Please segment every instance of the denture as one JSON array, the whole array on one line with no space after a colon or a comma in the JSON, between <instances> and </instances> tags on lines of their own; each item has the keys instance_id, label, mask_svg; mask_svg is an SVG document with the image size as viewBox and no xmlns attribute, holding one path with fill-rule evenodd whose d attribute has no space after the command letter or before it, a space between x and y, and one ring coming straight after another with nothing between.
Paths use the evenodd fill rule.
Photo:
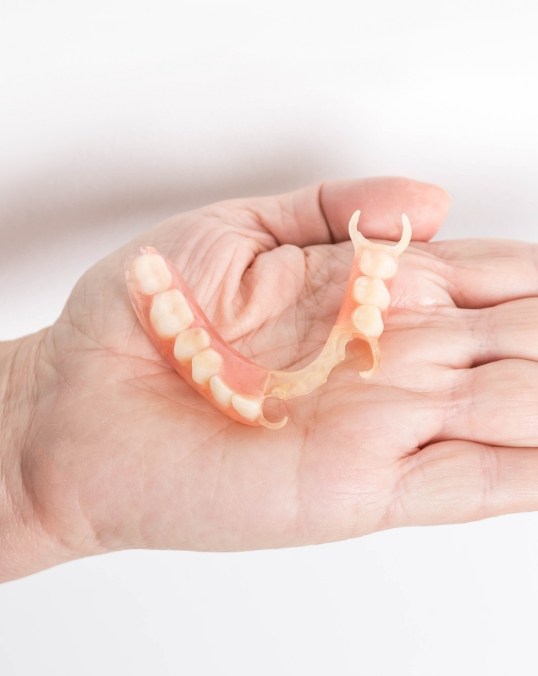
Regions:
<instances>
[{"instance_id":1,"label":"denture","mask_svg":"<svg viewBox=\"0 0 538 676\"><path fill-rule=\"evenodd\" d=\"M225 341L202 311L185 281L173 264L151 246L142 247L137 255L127 260L126 277L129 295L139 321L158 351L176 372L225 415L242 424L278 429L287 424L287 416L275 422L266 419L263 412L264 403L269 397L284 400L309 394L328 380L330 372L346 358L346 347L350 341L360 340L368 347L371 364L369 370L360 372L362 378L369 378L378 367L380 356L379 342L390 303L390 296L387 284L396 275L399 257L408 246L411 239L411 226L406 215L402 213L402 233L399 241L393 245L368 241L357 229L361 211L355 211L349 223L349 232L355 253L347 286L337 319L319 355L305 367L294 371L268 370L243 356Z\"/></svg>"}]
</instances>

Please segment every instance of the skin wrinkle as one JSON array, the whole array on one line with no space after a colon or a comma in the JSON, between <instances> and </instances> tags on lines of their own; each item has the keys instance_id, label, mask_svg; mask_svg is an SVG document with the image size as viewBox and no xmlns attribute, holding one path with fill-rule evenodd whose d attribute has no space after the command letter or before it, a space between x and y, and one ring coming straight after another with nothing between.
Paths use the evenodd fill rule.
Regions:
<instances>
[{"instance_id":1,"label":"skin wrinkle","mask_svg":"<svg viewBox=\"0 0 538 676\"><path fill-rule=\"evenodd\" d=\"M481 515L486 515L488 511L487 508L491 501L491 497L496 491L500 483L500 460L496 449L491 444L483 444L481 448L480 458L479 456L481 471L480 470L481 484L481 498L482 496L480 511Z\"/></svg>"},{"instance_id":2,"label":"skin wrinkle","mask_svg":"<svg viewBox=\"0 0 538 676\"><path fill-rule=\"evenodd\" d=\"M471 316L473 319L471 323L471 330L476 347L474 351L472 362L473 367L479 366L488 362L491 360L491 356L497 353L496 329L494 325L494 308L475 309Z\"/></svg>"},{"instance_id":3,"label":"skin wrinkle","mask_svg":"<svg viewBox=\"0 0 538 676\"><path fill-rule=\"evenodd\" d=\"M317 247L309 247L304 250L305 270L309 272L316 284L308 285L308 276L306 277L304 286L307 293L317 293L321 292L326 293L329 282L334 281L330 264L328 265L325 259L322 264L317 262L322 259L322 255ZM341 291L340 304L346 288L349 275L348 273L345 278L338 286L338 290ZM340 306L335 304L335 317ZM312 299L312 304L317 305L316 299ZM322 245L324 253L327 245Z\"/></svg>"},{"instance_id":4,"label":"skin wrinkle","mask_svg":"<svg viewBox=\"0 0 538 676\"><path fill-rule=\"evenodd\" d=\"M380 492L375 483L366 494L363 489L360 493L359 509L354 509L355 518L351 520L349 529L346 537L349 538L355 537L356 533L360 531L365 516L370 516L373 520L368 528L368 532L372 532L384 530L388 527L386 519L387 507L383 507L383 497ZM376 470L376 474L381 474L379 466ZM389 464L394 465L394 460ZM366 502L365 495L369 498Z\"/></svg>"},{"instance_id":5,"label":"skin wrinkle","mask_svg":"<svg viewBox=\"0 0 538 676\"><path fill-rule=\"evenodd\" d=\"M293 360L291 363L296 365L299 351L299 345L301 345L305 338L306 322L302 321L299 321L299 315L295 310L295 332L298 348ZM307 261L305 256L303 254L303 264L301 269L302 273L302 280L300 280L301 295L305 295L305 289L308 295L308 290Z\"/></svg>"},{"instance_id":6,"label":"skin wrinkle","mask_svg":"<svg viewBox=\"0 0 538 676\"><path fill-rule=\"evenodd\" d=\"M222 277L224 281L222 294L224 302L221 305L221 310L216 309L214 317L214 324L222 328L222 336L233 342L243 335L247 330L241 328L241 324L245 322L244 313L244 309L243 290L240 284L244 283L246 273L257 258L253 257L248 264L247 267L240 280L237 280L235 275L228 274L233 268L236 257L235 256L230 260ZM239 295L236 293L239 285Z\"/></svg>"},{"instance_id":7,"label":"skin wrinkle","mask_svg":"<svg viewBox=\"0 0 538 676\"><path fill-rule=\"evenodd\" d=\"M318 301L318 294L322 294L322 299L327 297L327 292L325 284L323 282L314 284L309 281L309 272L310 272L307 258L305 253L305 259L303 269L303 274L302 295L311 299L308 305L305 313L309 320L311 318L319 313L319 306L323 304ZM308 321L302 323L306 326L308 325ZM304 339L304 335L300 337Z\"/></svg>"},{"instance_id":8,"label":"skin wrinkle","mask_svg":"<svg viewBox=\"0 0 538 676\"><path fill-rule=\"evenodd\" d=\"M335 244L335 239L326 214L324 206L324 202L323 195L325 188L325 182L321 181L319 184L316 192L317 196L317 202L319 211L326 226L327 230L328 240L329 244Z\"/></svg>"},{"instance_id":9,"label":"skin wrinkle","mask_svg":"<svg viewBox=\"0 0 538 676\"><path fill-rule=\"evenodd\" d=\"M284 276L284 272L288 272L295 281L294 289L290 289L290 297L295 289L302 289L305 285L305 271L304 256L302 250L294 245L284 245L278 249L278 253L286 252L288 254L293 254L293 260L303 264L292 268L288 255L283 262L279 256L279 270L282 269L282 274L277 283L280 287L280 279ZM264 268L269 260L273 260L273 258L265 258L273 256L274 252L265 252L258 256L248 271L248 275L249 285L251 277L254 279L257 274L263 274ZM249 299L249 303L255 303L258 295L263 301L273 289L264 287L253 291ZM267 309L268 315L264 322L271 321L278 317L270 303ZM284 306L284 310L295 308L296 301L291 297L288 305ZM246 283L247 272L243 277L243 282ZM246 313L248 306L243 306L243 312ZM285 280L288 281L288 275Z\"/></svg>"},{"instance_id":10,"label":"skin wrinkle","mask_svg":"<svg viewBox=\"0 0 538 676\"><path fill-rule=\"evenodd\" d=\"M441 404L441 419L439 424L437 433L431 437L430 442L438 442L450 439L450 435L446 432L453 426L453 421L458 419L472 408L472 404L468 397L465 390L462 386L468 372L466 369L458 370L453 369L451 373L453 380L452 386L444 389L440 394Z\"/></svg>"},{"instance_id":11,"label":"skin wrinkle","mask_svg":"<svg viewBox=\"0 0 538 676\"><path fill-rule=\"evenodd\" d=\"M273 233L267 224L278 220L278 215L265 216L259 202L255 205L251 206L245 201L239 200L234 206L236 209L236 213L244 225L238 232L239 236L244 235L244 227L248 228L249 232L260 247L257 253L261 253L265 251L270 251L282 244ZM251 227L251 221L262 227L262 231Z\"/></svg>"},{"instance_id":12,"label":"skin wrinkle","mask_svg":"<svg viewBox=\"0 0 538 676\"><path fill-rule=\"evenodd\" d=\"M297 222L297 213L294 201L289 204L282 202L278 204L278 220L282 225L282 230L285 232L289 231L295 222ZM278 244L279 248L288 244L293 245L293 242L279 241Z\"/></svg>"},{"instance_id":13,"label":"skin wrinkle","mask_svg":"<svg viewBox=\"0 0 538 676\"><path fill-rule=\"evenodd\" d=\"M24 478L22 475L22 468L19 467L19 472L20 480L14 484L11 476L12 472L8 471L7 463L3 462L3 453L0 453L0 507L4 508L0 514L0 523L5 524L12 524L12 518L19 518L25 521L24 510L14 494L22 492L16 488L18 484L21 488L24 496L25 491ZM2 397L0 400L0 409L4 414L9 413L9 393L13 386L13 365L8 363L4 387L0 389L0 394ZM13 442L13 435L4 423L0 428L0 449L8 448L11 449Z\"/></svg>"},{"instance_id":14,"label":"skin wrinkle","mask_svg":"<svg viewBox=\"0 0 538 676\"><path fill-rule=\"evenodd\" d=\"M302 469L304 465L306 458L310 455L307 450L309 441L313 440L316 420L316 411L313 409L312 414L313 421L311 426L305 427L303 432L299 437L299 445L296 451L296 457L294 481L296 489L295 516L292 540L300 542L304 539L305 524L308 522L306 516L307 512L304 506L305 502L304 492L307 491L301 478L307 475Z\"/></svg>"},{"instance_id":15,"label":"skin wrinkle","mask_svg":"<svg viewBox=\"0 0 538 676\"><path fill-rule=\"evenodd\" d=\"M36 512L31 493L28 488L27 478L24 471L24 456L23 449L27 446L31 422L35 414L36 404L38 396L38 387L36 377L37 369L35 364L41 352L42 335L37 334L38 340L37 349L30 351L30 367L27 371L27 375L31 382L20 383L19 377L15 377L16 372L20 377L20 371L17 367L23 349L28 352L28 347L24 341L15 346L15 350L8 365L7 377L5 391L5 398L2 406L3 416L8 420L10 416L15 418L17 412L10 410L9 402L12 396L15 401L19 401L20 396L25 397L28 407L26 418L19 427L21 437L18 448L12 449L19 461L11 480L15 477L15 482L12 486L11 492L7 491L13 511L22 521L25 526L30 526L35 519L39 519L39 514ZM19 494L19 500L15 500L15 493ZM28 363L26 354L23 362ZM3 471L4 479L7 475Z\"/></svg>"},{"instance_id":16,"label":"skin wrinkle","mask_svg":"<svg viewBox=\"0 0 538 676\"><path fill-rule=\"evenodd\" d=\"M413 484L427 484L425 478L426 470L430 460L425 452L436 444L429 444L420 452L401 459L399 471L395 473L395 480L390 492L391 498L378 524L380 530L399 526L413 521L413 515L408 506L409 497L414 495Z\"/></svg>"},{"instance_id":17,"label":"skin wrinkle","mask_svg":"<svg viewBox=\"0 0 538 676\"><path fill-rule=\"evenodd\" d=\"M429 258L429 272L430 278L438 287L446 290L453 306L457 307L454 297L450 292L450 286L453 282L455 274L455 270L450 270L451 266L445 263L441 260L436 259L430 255ZM443 303L439 303L439 305L443 305Z\"/></svg>"},{"instance_id":18,"label":"skin wrinkle","mask_svg":"<svg viewBox=\"0 0 538 676\"><path fill-rule=\"evenodd\" d=\"M347 507L347 518L344 523L334 524L329 524L329 531L338 527L341 537L348 538L354 537L359 529L359 523L364 528L365 517L375 517L373 526L371 519L367 519L368 525L366 532L370 532L380 529L379 525L383 518L384 509L382 504L385 496L379 489L380 482L379 478L383 473L391 472L391 468L395 465L395 461L388 459L384 462L380 462L380 456L377 449L371 448L362 440L357 440L354 455L362 459L369 458L369 465L362 462L354 471L366 485L354 482L353 487L343 490L340 485L337 489L331 489L326 493L330 496L332 505L337 502ZM332 539L336 539L333 534Z\"/></svg>"},{"instance_id":19,"label":"skin wrinkle","mask_svg":"<svg viewBox=\"0 0 538 676\"><path fill-rule=\"evenodd\" d=\"M146 374L142 377L134 375L122 381L127 387L134 390L145 394L149 393L155 397L156 401L148 404L147 402L141 405L140 412L149 407L157 409L162 408L165 410L168 405L174 410L182 396L172 397L168 392L164 391L161 384L160 388L157 382L154 386L154 381L162 381L164 377L168 383L173 372L169 373L160 373ZM176 377L173 380L175 386L174 391L178 391L178 395L180 389ZM134 413L138 408L131 408Z\"/></svg>"},{"instance_id":20,"label":"skin wrinkle","mask_svg":"<svg viewBox=\"0 0 538 676\"><path fill-rule=\"evenodd\" d=\"M196 225L192 228L190 245L186 251L186 260L182 260L185 255L185 248L177 252L178 247L170 244L168 251L186 279L190 280L190 287L194 297L199 302L205 300L206 302L211 300L211 295L207 293L207 286L208 282L204 262L208 257L212 258L210 253L214 246L214 240L222 237L222 229L212 230L209 223L201 218L196 221Z\"/></svg>"},{"instance_id":21,"label":"skin wrinkle","mask_svg":"<svg viewBox=\"0 0 538 676\"><path fill-rule=\"evenodd\" d=\"M225 449L217 444L212 444L213 440L218 439L218 435L222 433L220 429L217 432L204 439L202 443L198 444L193 453L191 453L183 458L183 462L196 456L201 454L211 444L210 452L217 455L215 467L212 470L212 480L208 495L202 494L197 495L197 500L192 501L190 493L186 508L189 512L192 523L196 524L196 519L200 504L210 514L215 513L218 518L219 510L217 506L216 496L220 497L224 492L223 485L228 482L222 471L226 461L226 456ZM194 532L195 541L199 543L198 545L201 549L205 549L206 534L201 530L203 521L197 529L195 524Z\"/></svg>"},{"instance_id":22,"label":"skin wrinkle","mask_svg":"<svg viewBox=\"0 0 538 676\"><path fill-rule=\"evenodd\" d=\"M454 494L463 488L473 494L473 501L468 510L476 511L478 501L482 505L480 514L475 517L468 515L461 515L456 522L460 522L487 516L488 512L482 512L485 501L486 492L483 487L484 481L483 471L485 466L482 460L476 456L458 455L457 449L465 443L457 440L445 440L432 443L425 447L422 452L409 457L408 469L401 473L401 490L397 490L398 498L395 502L394 514L400 514L400 516L390 516L389 520L394 519L394 526L404 525L408 521L416 520L414 510L405 507L406 500L409 504L416 499L416 486L428 486L432 510L432 518L421 522L421 526L437 523L436 513L444 519L439 523L450 523L456 521L450 511L454 498ZM484 451L481 444L472 444L482 455ZM482 488L478 491L473 488L478 482ZM452 459L458 459L459 463L453 464ZM469 461L475 464L470 465Z\"/></svg>"},{"instance_id":23,"label":"skin wrinkle","mask_svg":"<svg viewBox=\"0 0 538 676\"><path fill-rule=\"evenodd\" d=\"M444 279L452 302L455 307L459 307L456 298L462 296L461 290L459 287L458 272L458 268L454 262L447 262L444 268L444 274L439 274L440 279ZM442 263L441 259L435 262L441 267Z\"/></svg>"},{"instance_id":24,"label":"skin wrinkle","mask_svg":"<svg viewBox=\"0 0 538 676\"><path fill-rule=\"evenodd\" d=\"M319 313L319 306L326 306L323 301L327 299L332 300L332 296L328 290L328 283L330 279L330 274L322 267L316 266L315 270L321 269L322 278L319 281L312 272L312 267L311 263L316 253L312 248L305 249L305 259L303 292L305 296L311 298L306 315L306 321L302 321L305 327L310 325L313 321L323 325L326 331L325 338L329 335L337 316L339 307L347 285L347 277L342 286L338 286L338 290L341 294L338 303L331 302L332 312L335 316L324 318L320 321L317 317ZM300 340L302 345L306 341L305 328ZM308 283L309 277L316 280L316 285ZM317 299L321 295L321 302ZM318 353L319 349L314 351Z\"/></svg>"},{"instance_id":25,"label":"skin wrinkle","mask_svg":"<svg viewBox=\"0 0 538 676\"><path fill-rule=\"evenodd\" d=\"M230 483L230 476L228 473L227 481L230 494L236 497L238 503L243 507L244 515L244 530L241 534L241 538L246 540L243 534L248 532L248 528L251 523L255 524L259 521L265 521L266 515L262 512L258 512L257 509L249 509L249 502L244 497L242 501L233 489L233 481ZM256 489L256 499L260 494L262 495L267 491L268 485L266 474L266 465L259 468L253 481L249 483L248 490L250 494L253 489ZM279 490L282 491L282 486L279 486Z\"/></svg>"},{"instance_id":26,"label":"skin wrinkle","mask_svg":"<svg viewBox=\"0 0 538 676\"><path fill-rule=\"evenodd\" d=\"M229 289L234 290L235 286L244 273L238 275L234 274L236 269L240 272L243 268L248 269L256 259L256 253L253 251L247 251L243 246L238 242L232 245L233 251L223 271L219 270L218 275L210 266L206 266L208 277L211 277L211 282L207 281L210 288L216 284L223 285L223 296L231 300L233 295Z\"/></svg>"},{"instance_id":27,"label":"skin wrinkle","mask_svg":"<svg viewBox=\"0 0 538 676\"><path fill-rule=\"evenodd\" d=\"M475 406L477 401L485 396L489 396L489 393L485 393L477 387L477 380L482 376L478 366L477 368L466 371L464 376L465 380L465 387L468 392L468 404L462 411L465 415L462 427L467 431L467 435L472 439L483 439L485 430L489 428L491 430L488 420L482 419L478 422Z\"/></svg>"},{"instance_id":28,"label":"skin wrinkle","mask_svg":"<svg viewBox=\"0 0 538 676\"><path fill-rule=\"evenodd\" d=\"M239 284L242 275L241 271L245 264L250 264L255 260L256 254L251 252L246 252L243 242L235 244L236 239L228 230L219 234L207 247L206 255L199 262L199 271L201 278L195 288L191 289L195 298L200 305L204 307L204 311L210 318L214 319L216 315L216 299L208 291L216 282L219 286L224 278L230 277L230 283L236 288L243 299L243 290ZM235 255L230 257L227 265L228 269L222 272L216 280L216 269L212 264L213 260L218 260L220 251L226 248L229 240L234 243ZM242 253L240 261L237 255L238 250ZM229 276L229 270L235 273ZM245 260L243 262L243 253L245 253ZM239 274L235 274L236 269Z\"/></svg>"}]
</instances>

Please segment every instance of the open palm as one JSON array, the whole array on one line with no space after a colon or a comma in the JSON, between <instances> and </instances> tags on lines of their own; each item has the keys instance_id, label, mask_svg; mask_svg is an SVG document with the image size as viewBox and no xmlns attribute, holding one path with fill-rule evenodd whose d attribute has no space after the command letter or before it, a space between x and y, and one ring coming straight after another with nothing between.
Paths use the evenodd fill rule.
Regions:
<instances>
[{"instance_id":1,"label":"open palm","mask_svg":"<svg viewBox=\"0 0 538 676\"><path fill-rule=\"evenodd\" d=\"M538 365L538 277L532 245L474 241L427 244L445 217L449 199L439 188L401 179L372 180L328 183L281 196L224 202L172 218L93 267L77 284L60 319L41 336L39 392L25 451L26 485L46 527L77 555L125 547L243 549L304 544L351 537L387 527L471 519L538 506ZM240 352L267 368L295 369L308 363L320 350L338 313L354 252L345 232L349 215L359 207L362 211L361 231L369 238L398 239L400 212L409 214L416 241L403 256L391 290L392 307L381 342L381 368L371 380L363 381L357 373L364 365L360 343L350 346L347 362L334 370L326 384L311 394L286 403L291 422L279 432L244 426L226 418L185 383L158 354L138 324L127 297L123 269L125 258L141 244L153 245L174 262L218 331Z\"/></svg>"}]
</instances>

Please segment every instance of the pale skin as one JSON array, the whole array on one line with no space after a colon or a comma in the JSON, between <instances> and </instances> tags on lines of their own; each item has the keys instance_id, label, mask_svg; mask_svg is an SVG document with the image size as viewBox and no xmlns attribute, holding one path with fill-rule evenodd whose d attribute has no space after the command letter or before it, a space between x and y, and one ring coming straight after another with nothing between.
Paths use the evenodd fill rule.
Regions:
<instances>
[{"instance_id":1,"label":"pale skin","mask_svg":"<svg viewBox=\"0 0 538 676\"><path fill-rule=\"evenodd\" d=\"M372 179L360 181L329 182L279 196L227 201L171 218L97 264L79 280L58 322L38 334L0 345L0 396L2 415L0 458L0 580L13 579L74 558L126 548L238 550L311 544L348 538L398 526L458 522L538 508L538 246L525 243L477 240L430 243L450 207L448 195L437 187L403 179ZM244 426L224 416L183 381L158 354L137 321L125 291L124 259L143 243L156 247L175 263L213 324L235 349L268 368L295 369L309 362L320 351L338 312L354 251L346 233L350 213L361 208L361 232L370 239L397 240L403 210L409 215L415 240L403 255L391 289L392 303L381 341L381 366L367 382L358 375L363 359L359 343L348 348L348 359L331 373L328 382L313 393L286 403L290 423L280 431Z\"/></svg>"}]
</instances>

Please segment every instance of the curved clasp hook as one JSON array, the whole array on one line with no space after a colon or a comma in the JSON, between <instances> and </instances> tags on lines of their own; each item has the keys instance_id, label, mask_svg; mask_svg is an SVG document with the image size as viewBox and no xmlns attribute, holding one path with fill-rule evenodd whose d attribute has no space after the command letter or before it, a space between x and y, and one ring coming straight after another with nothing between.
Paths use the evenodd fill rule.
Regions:
<instances>
[{"instance_id":1,"label":"curved clasp hook","mask_svg":"<svg viewBox=\"0 0 538 676\"><path fill-rule=\"evenodd\" d=\"M358 224L361 213L359 209L353 213L348 226L350 238L355 248L356 249L367 244L370 247L385 249L394 255L399 256L408 246L411 240L412 230L408 216L402 212L402 233L399 241L395 244L391 245L371 242L364 237L358 229Z\"/></svg>"}]
</instances>

